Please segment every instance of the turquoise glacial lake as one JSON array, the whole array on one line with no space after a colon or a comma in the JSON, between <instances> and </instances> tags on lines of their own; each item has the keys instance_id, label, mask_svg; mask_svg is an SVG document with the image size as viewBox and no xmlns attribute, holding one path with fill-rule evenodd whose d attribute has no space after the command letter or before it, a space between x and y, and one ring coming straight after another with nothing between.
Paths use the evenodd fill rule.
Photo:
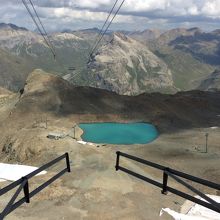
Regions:
<instances>
[{"instance_id":1,"label":"turquoise glacial lake","mask_svg":"<svg viewBox=\"0 0 220 220\"><path fill-rule=\"evenodd\" d=\"M124 145L139 144L145 144L149 143L153 141L157 138L159 134L155 126L151 124L145 123L82 123L78 125L83 131L83 133L81 137L83 141L95 143L118 144Z\"/></svg>"}]
</instances>

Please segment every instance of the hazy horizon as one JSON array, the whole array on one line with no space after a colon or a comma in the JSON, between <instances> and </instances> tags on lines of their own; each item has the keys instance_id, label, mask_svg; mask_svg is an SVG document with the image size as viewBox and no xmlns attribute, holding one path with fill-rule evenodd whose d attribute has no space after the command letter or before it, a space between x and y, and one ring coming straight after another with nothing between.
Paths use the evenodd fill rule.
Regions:
<instances>
[{"instance_id":1,"label":"hazy horizon","mask_svg":"<svg viewBox=\"0 0 220 220\"><path fill-rule=\"evenodd\" d=\"M220 0L188 0L183 2L179 0L159 0L156 2L152 0L126 0L111 26L111 30L123 30L130 31L150 29L157 29L166 30L180 27L187 28L198 27L206 31L214 30L219 28L220 18ZM78 1L68 0L59 1L51 0L32 0L40 17L45 26L48 31L61 31L65 29L77 30L82 29L86 29L94 27L101 28L114 2L107 0L96 0L92 1L84 0L76 0ZM0 0L0 14L1 12L0 23L12 23L18 26L24 27L30 30L35 30L35 27L22 2L23 1L9 0L7 2ZM122 1L118 1L117 8Z\"/></svg>"},{"instance_id":2,"label":"hazy horizon","mask_svg":"<svg viewBox=\"0 0 220 220\"><path fill-rule=\"evenodd\" d=\"M115 32L143 32L148 30L157 31L157 30L162 32L163 33L167 31L169 31L175 29L191 29L198 28L202 30L200 31L207 32L211 32L217 30L219 30L220 28L218 28L210 30L205 30L199 27L189 27L179 26L181 27L176 27L168 29L151 28L141 29L132 30L120 29L110 29L106 32L108 33ZM95 30L95 29L99 30L102 28L98 27L88 27L88 28L70 29L66 28L58 30L52 30L47 32L49 33L64 32L73 31L90 30ZM18 27L19 28L24 28L30 31L38 33L37 29L30 29L24 26L19 26L13 23L8 23L0 22L0 26L1 24L10 25L14 25Z\"/></svg>"}]
</instances>

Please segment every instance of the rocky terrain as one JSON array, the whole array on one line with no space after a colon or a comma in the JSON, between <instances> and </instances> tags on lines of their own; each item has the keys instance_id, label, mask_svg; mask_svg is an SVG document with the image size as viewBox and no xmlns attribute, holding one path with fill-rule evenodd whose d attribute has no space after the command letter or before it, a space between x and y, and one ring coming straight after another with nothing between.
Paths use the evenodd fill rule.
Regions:
<instances>
[{"instance_id":1,"label":"rocky terrain","mask_svg":"<svg viewBox=\"0 0 220 220\"><path fill-rule=\"evenodd\" d=\"M133 38L143 43L143 44L147 44L149 42L153 40L155 40L161 36L163 32L163 31L155 29L147 29L143 31L138 31L134 32L126 33L125 34L132 38Z\"/></svg>"},{"instance_id":2,"label":"rocky terrain","mask_svg":"<svg viewBox=\"0 0 220 220\"><path fill-rule=\"evenodd\" d=\"M101 47L96 54L92 59L88 65L90 71L88 76L92 86L99 88L108 89L108 90L117 92L118 94L135 95L144 92L166 91L173 92L177 91L174 85L171 72L164 61L153 54L147 47L128 37L122 34L116 33L110 43Z\"/></svg>"},{"instance_id":3,"label":"rocky terrain","mask_svg":"<svg viewBox=\"0 0 220 220\"><path fill-rule=\"evenodd\" d=\"M57 75L63 76L67 74L72 74L72 72L67 71L69 67L75 66L75 68L82 68L82 65L85 65L87 57L85 55L85 51L87 51L89 47L89 41L84 39L77 36L72 33L57 33L51 34L50 38L51 42L55 45L55 49L57 56L55 59L50 50L44 41L42 37L38 34L16 26L12 25L0 25L0 55L1 75L4 75L0 79L0 85L13 91L17 91L22 88L27 77L27 73L29 73L34 69L40 67Z\"/></svg>"},{"instance_id":4,"label":"rocky terrain","mask_svg":"<svg viewBox=\"0 0 220 220\"><path fill-rule=\"evenodd\" d=\"M124 173L115 171L115 152L119 150L167 166L216 182L220 182L219 163L220 151L219 147L220 105L220 92L204 92L200 91L182 92L172 95L168 95L156 93L150 94L145 93L136 97L122 96L105 90L87 87L76 87L61 78L38 69L29 74L25 84L23 95L10 92L4 89L0 90L2 105L0 105L0 143L1 151L0 158L1 162L14 163L39 166L68 151L70 155L72 173L65 175L42 192L31 199L31 203L18 208L7 217L9 220L62 219L80 219L84 220L107 219L136 219L150 220L159 218L159 212L162 207L170 207L178 212L185 200L171 194L166 196L161 194L159 189L143 182ZM114 121L121 122L142 121L154 123L160 132L159 138L155 141L146 145L117 146L109 145L81 145L75 139L68 137L58 140L51 140L46 137L49 132L60 132L67 133L73 125L83 122L102 122L105 121ZM123 165L130 169L161 181L161 173L152 169L141 166L128 160L122 160ZM49 170L47 175L34 178L29 184L31 188L38 186L59 170L63 169L63 164L61 163ZM209 133L209 144L208 153L204 155L205 133ZM0 198L0 207L4 207L5 202L10 199L10 194ZM214 190L208 190L199 185L199 189L212 194L220 194ZM184 191L184 187L170 180L169 184ZM161 219L170 220L169 216L164 215ZM1 183L1 187L9 183ZM77 127L77 136L79 131Z\"/></svg>"},{"instance_id":5,"label":"rocky terrain","mask_svg":"<svg viewBox=\"0 0 220 220\"><path fill-rule=\"evenodd\" d=\"M200 90L210 91L214 90L212 91L219 90L220 88L220 74L219 70L215 70L214 72L209 75L209 76L204 79L198 88Z\"/></svg>"},{"instance_id":6,"label":"rocky terrain","mask_svg":"<svg viewBox=\"0 0 220 220\"><path fill-rule=\"evenodd\" d=\"M31 71L33 67L32 67L31 63L30 63L21 57L19 57L5 50L1 49L0 50L0 76L1 74L0 81L0 86L10 90L13 91L17 91L25 86L24 85L24 84L29 72Z\"/></svg>"},{"instance_id":7,"label":"rocky terrain","mask_svg":"<svg viewBox=\"0 0 220 220\"><path fill-rule=\"evenodd\" d=\"M201 88L200 85L214 70L219 68L219 57L218 46L220 39L218 30L210 32L205 32L197 28L186 29L180 28L167 31L153 30L147 30L138 32L126 32L114 33L110 32L105 35L104 39L98 49L89 60L89 54L91 47L94 43L99 32L98 28L75 31L67 30L61 33L52 33L49 37L53 44L57 54L56 60L53 56L41 36L24 28L21 28L11 24L0 24L0 58L1 74L0 85L13 91L17 91L22 88L29 72L36 68L41 68L56 75L62 76L69 81L76 85L89 86L106 89L122 94L136 95L145 92L152 92L173 93L177 91L183 91ZM73 67L74 71L69 67Z\"/></svg>"},{"instance_id":8,"label":"rocky terrain","mask_svg":"<svg viewBox=\"0 0 220 220\"><path fill-rule=\"evenodd\" d=\"M69 151L72 172L63 176L40 193L31 199L31 203L18 208L6 218L10 220L49 220L71 219L91 220L104 219L108 220L115 219L149 220L158 219L161 208L168 207L179 212L185 200L172 194L162 195L159 189L124 173L114 171L116 154L118 150L218 183L220 182L219 162L220 154L219 142L220 122L219 58L219 30L207 33L197 28L189 29L176 29L163 32L156 30L148 30L141 32L132 32L108 33L100 46L88 62L88 55L99 31L95 29L75 31L67 30L61 33L53 33L49 36L55 47L57 54L55 61L47 46L38 34L11 24L0 24L0 162L40 166L64 153ZM81 145L78 141L82 132L77 125L82 122L148 122L154 124L159 132L159 136L154 142L143 145L118 146L106 144ZM122 160L123 165L132 170L160 181L162 180L162 173L127 160ZM40 185L59 170L63 169L62 163L49 170L47 175L35 177L29 182L31 189ZM71 135L59 140L47 139L49 132L67 133L76 124L76 139ZM220 195L219 191L212 190L196 185L197 189L209 194ZM11 197L10 193L0 198L0 206L2 210ZM170 179L169 184L178 189L186 192L185 188ZM208 153L204 153L206 133L208 133ZM10 183L0 182L0 188ZM161 219L170 220L169 216L164 215ZM77 70L68 70L73 67Z\"/></svg>"},{"instance_id":9,"label":"rocky terrain","mask_svg":"<svg viewBox=\"0 0 220 220\"><path fill-rule=\"evenodd\" d=\"M215 70L219 63L213 64L209 63L204 60L200 59L193 51L201 51L201 56L205 57L208 51L206 47L207 45L212 44L212 38L201 37L205 35L210 35L213 33L206 33L201 30L197 28L187 29L181 28L170 30L160 35L156 40L152 41L147 44L150 49L162 59L166 62L168 66L171 70L175 86L182 90L191 90L197 88L200 84L202 80ZM197 40L197 43L194 42ZM217 44L216 47L217 50Z\"/></svg>"},{"instance_id":10,"label":"rocky terrain","mask_svg":"<svg viewBox=\"0 0 220 220\"><path fill-rule=\"evenodd\" d=\"M163 95L158 93L144 94L132 97L128 96L121 96L115 93L99 89L87 87L76 87L64 80L51 74L46 73L41 70L36 70L29 75L22 95L9 95L12 104L8 106L12 109L8 110L8 117L4 118L8 123L2 122L0 126L1 132L0 144L4 148L9 145L14 152L16 152L16 157L19 161L24 160L29 158L29 154L37 154L37 151L44 149L44 140L41 145L39 141L42 137L35 136L36 129L35 126L36 121L45 121L45 118L50 121L59 121L62 117L64 121L70 120L69 126L75 122L98 121L146 121L155 124L162 133L176 132L177 130L194 128L218 126L220 122L219 113L220 115L220 97L219 92L214 93L197 91L178 93L174 95ZM34 142L30 146L30 140ZM31 133L27 137L27 132ZM19 128L19 133L16 132Z\"/></svg>"}]
</instances>

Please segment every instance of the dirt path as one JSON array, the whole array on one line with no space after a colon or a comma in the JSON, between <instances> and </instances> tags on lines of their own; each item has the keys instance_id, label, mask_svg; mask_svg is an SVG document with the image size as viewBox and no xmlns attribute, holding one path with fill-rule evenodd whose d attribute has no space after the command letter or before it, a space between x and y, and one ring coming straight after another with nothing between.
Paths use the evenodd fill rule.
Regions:
<instances>
[{"instance_id":1,"label":"dirt path","mask_svg":"<svg viewBox=\"0 0 220 220\"><path fill-rule=\"evenodd\" d=\"M165 196L160 193L160 189L136 179L120 171L116 172L114 168L115 164L115 152L119 150L168 166L217 182L220 181L219 161L220 155L218 130L210 129L209 153L205 154L197 151L193 148L195 144L202 148L203 140L202 142L201 137L206 130L195 130L169 135L161 135L157 141L145 146L102 146L98 148L93 146L77 144L74 140L69 138L62 140L56 142L56 154L59 155L66 151L70 152L72 174L67 174L40 194L32 199L31 204L22 206L6 218L11 220L26 219L34 220L37 219L81 219L85 220L106 219L141 219L146 220L159 219L159 212L162 207L169 207L178 211L185 200L171 194ZM149 168L145 168L136 163L129 161L122 160L123 165L133 170L158 179L162 179L162 173ZM185 189L171 181L171 185L183 190ZM164 215L161 219L172 219L168 216ZM216 194L216 191L204 191L209 193ZM48 154L51 158L55 155L52 152ZM32 162L36 164L37 160ZM38 181L41 181L39 177Z\"/></svg>"}]
</instances>

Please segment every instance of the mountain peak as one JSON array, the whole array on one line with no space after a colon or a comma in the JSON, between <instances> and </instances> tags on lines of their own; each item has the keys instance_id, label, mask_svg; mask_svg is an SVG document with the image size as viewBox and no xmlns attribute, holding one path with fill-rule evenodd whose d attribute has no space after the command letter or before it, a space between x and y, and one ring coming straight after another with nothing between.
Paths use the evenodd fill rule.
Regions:
<instances>
[{"instance_id":1,"label":"mountain peak","mask_svg":"<svg viewBox=\"0 0 220 220\"><path fill-rule=\"evenodd\" d=\"M89 64L88 67L90 81L94 87L105 89L124 95L135 95L139 94L143 92L156 91L161 91L177 92L173 85L173 81L170 69L168 67L163 61L149 50L147 46L121 33L115 32L112 39L111 43L100 47L96 55Z\"/></svg>"},{"instance_id":2,"label":"mountain peak","mask_svg":"<svg viewBox=\"0 0 220 220\"><path fill-rule=\"evenodd\" d=\"M77 30L76 31L88 32L93 33L99 33L100 31L100 29L96 28L95 26L94 28L90 28Z\"/></svg>"},{"instance_id":3,"label":"mountain peak","mask_svg":"<svg viewBox=\"0 0 220 220\"><path fill-rule=\"evenodd\" d=\"M122 33L118 32L114 32L113 35L112 43L120 41L127 42L131 42L131 39Z\"/></svg>"},{"instance_id":4,"label":"mountain peak","mask_svg":"<svg viewBox=\"0 0 220 220\"><path fill-rule=\"evenodd\" d=\"M213 34L220 35L220 29L215 29L217 30L213 30L211 33Z\"/></svg>"},{"instance_id":5,"label":"mountain peak","mask_svg":"<svg viewBox=\"0 0 220 220\"><path fill-rule=\"evenodd\" d=\"M204 32L200 29L201 28L196 27L194 27L186 30L189 32L193 32L195 34Z\"/></svg>"},{"instance_id":6,"label":"mountain peak","mask_svg":"<svg viewBox=\"0 0 220 220\"><path fill-rule=\"evenodd\" d=\"M0 29L9 29L18 30L29 31L27 29L23 27L19 27L13 24L9 23L8 24L4 23L0 23Z\"/></svg>"}]
</instances>

